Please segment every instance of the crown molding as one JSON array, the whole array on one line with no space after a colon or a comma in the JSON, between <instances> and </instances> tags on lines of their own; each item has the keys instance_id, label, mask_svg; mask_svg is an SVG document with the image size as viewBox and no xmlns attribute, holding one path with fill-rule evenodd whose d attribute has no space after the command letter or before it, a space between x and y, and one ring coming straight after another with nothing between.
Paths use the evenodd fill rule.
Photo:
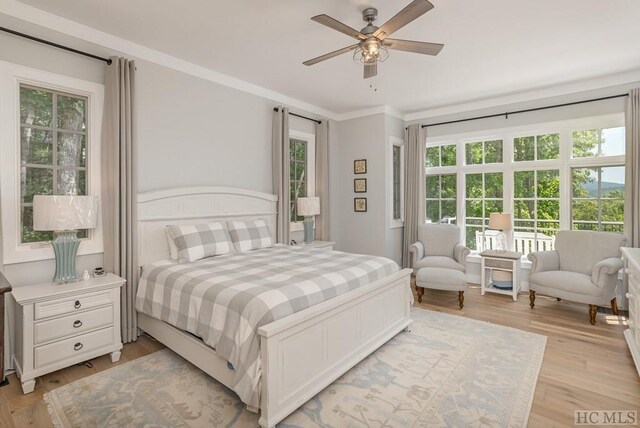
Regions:
<instances>
[{"instance_id":1,"label":"crown molding","mask_svg":"<svg viewBox=\"0 0 640 428\"><path fill-rule=\"evenodd\" d=\"M598 90L631 83L640 82L640 70L621 73L559 85L497 97L490 98L464 103L456 104L419 111L405 114L403 119L407 122L454 114L466 113L471 111L503 106L513 104L546 99L559 96L565 96L587 91Z\"/></svg>"},{"instance_id":2,"label":"crown molding","mask_svg":"<svg viewBox=\"0 0 640 428\"><path fill-rule=\"evenodd\" d=\"M268 99L330 119L339 120L340 115L334 112L283 94L233 77L132 42L113 35L50 13L14 0L0 0L0 13L82 40L128 55L232 88Z\"/></svg>"}]
</instances>

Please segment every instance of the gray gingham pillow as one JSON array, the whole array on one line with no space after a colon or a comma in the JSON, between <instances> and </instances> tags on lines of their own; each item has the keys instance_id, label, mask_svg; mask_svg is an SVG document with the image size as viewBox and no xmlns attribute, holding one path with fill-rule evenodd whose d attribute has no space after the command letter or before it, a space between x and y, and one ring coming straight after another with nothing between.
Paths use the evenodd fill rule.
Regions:
<instances>
[{"instance_id":1,"label":"gray gingham pillow","mask_svg":"<svg viewBox=\"0 0 640 428\"><path fill-rule=\"evenodd\" d=\"M190 262L213 256L228 254L234 252L227 228L224 223L218 222L213 222L205 224L173 225L167 225L167 230L169 235L177 247L178 253L178 261L181 263Z\"/></svg>"},{"instance_id":2,"label":"gray gingham pillow","mask_svg":"<svg viewBox=\"0 0 640 428\"><path fill-rule=\"evenodd\" d=\"M227 222L230 236L237 252L241 252L264 248L272 247L273 243L269 229L265 221L260 219L259 220L245 221L233 221Z\"/></svg>"}]
</instances>

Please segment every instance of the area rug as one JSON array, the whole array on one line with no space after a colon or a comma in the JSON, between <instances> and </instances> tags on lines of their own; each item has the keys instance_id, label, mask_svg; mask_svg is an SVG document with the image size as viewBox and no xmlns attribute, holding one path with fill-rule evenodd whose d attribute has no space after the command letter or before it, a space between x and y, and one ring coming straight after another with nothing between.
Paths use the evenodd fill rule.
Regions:
<instances>
[{"instance_id":1,"label":"area rug","mask_svg":"<svg viewBox=\"0 0 640 428\"><path fill-rule=\"evenodd\" d=\"M546 343L545 336L452 315L414 308L412 332L402 332L313 398L282 422L278 427L526 427ZM60 387L44 396L54 425L59 427L152 426L177 427L256 427L258 416L246 410L235 394L171 351L166 349Z\"/></svg>"}]
</instances>

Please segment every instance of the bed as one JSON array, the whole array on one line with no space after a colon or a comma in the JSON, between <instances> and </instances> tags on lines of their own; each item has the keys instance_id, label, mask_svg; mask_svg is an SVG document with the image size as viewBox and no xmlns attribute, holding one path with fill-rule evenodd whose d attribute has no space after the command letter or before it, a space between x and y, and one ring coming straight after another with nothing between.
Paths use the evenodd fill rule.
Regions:
<instances>
[{"instance_id":1,"label":"bed","mask_svg":"<svg viewBox=\"0 0 640 428\"><path fill-rule=\"evenodd\" d=\"M140 302L138 317L140 328L228 387L235 390L251 411L260 411L260 426L272 427L399 332L409 328L411 292L409 282L411 270L399 268L385 259L318 250L310 250L278 246L253 252L214 257L187 266L170 261L165 229L168 224L191 224L215 220L264 220L274 232L277 200L274 195L240 189L201 187L163 190L138 194L139 250L139 266L145 266L140 285L147 299ZM164 303L157 297L164 293L180 295L179 285L198 279L200 285L218 281L221 274L230 285L242 287L243 282L278 287L278 295L306 295L294 305L278 305L278 314L259 313L262 322L256 325L255 343L240 357L224 347L224 332L209 328L206 322L195 321L189 314L196 300L193 296L168 298ZM331 287L321 285L334 281L342 290L332 295ZM242 361L251 361L250 370L242 366ZM257 354L255 361L246 356ZM255 316L257 308L248 311ZM205 317L213 317L210 309Z\"/></svg>"}]
</instances>

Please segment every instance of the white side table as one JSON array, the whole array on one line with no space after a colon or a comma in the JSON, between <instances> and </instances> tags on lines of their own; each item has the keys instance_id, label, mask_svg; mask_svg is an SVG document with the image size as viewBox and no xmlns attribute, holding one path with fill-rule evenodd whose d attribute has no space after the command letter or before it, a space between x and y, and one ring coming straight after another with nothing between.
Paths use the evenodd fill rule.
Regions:
<instances>
[{"instance_id":1,"label":"white side table","mask_svg":"<svg viewBox=\"0 0 640 428\"><path fill-rule=\"evenodd\" d=\"M313 242L306 244L303 242L297 242L296 246L309 248L320 249L325 249L330 251L334 249L333 248L336 242L314 240Z\"/></svg>"},{"instance_id":2,"label":"white side table","mask_svg":"<svg viewBox=\"0 0 640 428\"><path fill-rule=\"evenodd\" d=\"M502 294L512 296L513 300L517 302L517 296L521 289L521 261L522 253L510 251L486 250L480 253L481 259L481 296L488 292ZM491 280L493 271L512 272L512 289L504 289L496 288Z\"/></svg>"},{"instance_id":3,"label":"white side table","mask_svg":"<svg viewBox=\"0 0 640 428\"><path fill-rule=\"evenodd\" d=\"M125 283L124 279L112 274L66 284L47 283L14 288L12 294L16 302L16 346L14 360L16 372L21 381L24 395L34 391L36 377L109 353L113 362L119 361L122 345L120 327L120 287Z\"/></svg>"}]
</instances>

